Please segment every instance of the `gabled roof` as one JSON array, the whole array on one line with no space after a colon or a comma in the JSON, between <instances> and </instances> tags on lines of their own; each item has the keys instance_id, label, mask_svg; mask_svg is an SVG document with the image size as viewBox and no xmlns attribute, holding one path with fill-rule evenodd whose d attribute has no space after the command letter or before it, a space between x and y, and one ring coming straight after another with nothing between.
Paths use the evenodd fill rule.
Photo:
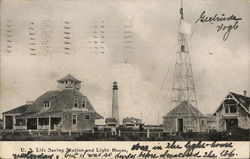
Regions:
<instances>
[{"instance_id":1,"label":"gabled roof","mask_svg":"<svg viewBox=\"0 0 250 159\"><path fill-rule=\"evenodd\" d=\"M4 114L20 114L25 113L25 111L32 105L26 105L28 104L24 105L18 107L5 112L2 113Z\"/></svg>"},{"instance_id":2,"label":"gabled roof","mask_svg":"<svg viewBox=\"0 0 250 159\"><path fill-rule=\"evenodd\" d=\"M85 107L89 113L90 112L95 113L95 118L98 119L102 119L103 117L97 113L96 112L94 108L86 96L85 96L75 89L64 89L66 90L58 91L48 91L43 94L36 99L31 105L24 105L20 107L10 110L4 113L12 113L17 112L15 113L21 114L20 117L36 117L43 116L41 117L54 116L61 116L62 112L70 110L74 107L74 100L77 99L78 101L78 106L81 106L83 100L84 102L85 100ZM44 101L49 102L50 107L45 109L44 105Z\"/></svg>"},{"instance_id":3,"label":"gabled roof","mask_svg":"<svg viewBox=\"0 0 250 159\"><path fill-rule=\"evenodd\" d=\"M59 91L55 90L56 91L48 91L43 94L36 99L32 104L32 106L27 109L26 112L29 113L36 113L40 111L42 107L43 109L44 105L43 105L45 101L53 101L51 100L57 97L58 97Z\"/></svg>"},{"instance_id":4,"label":"gabled roof","mask_svg":"<svg viewBox=\"0 0 250 159\"><path fill-rule=\"evenodd\" d=\"M104 117L97 113L95 113L95 119L104 119Z\"/></svg>"},{"instance_id":5,"label":"gabled roof","mask_svg":"<svg viewBox=\"0 0 250 159\"><path fill-rule=\"evenodd\" d=\"M89 112L95 112L95 110L92 105L89 101L87 97L81 94L78 90L74 89L65 89L61 91L49 91L45 93L39 97L33 102L32 106L28 109L27 108L27 112L32 112L36 113L42 111L46 111L50 112L57 111L61 111L65 110L70 109L72 108L74 104L74 100L76 99L78 100L78 104L80 107L82 100L86 101L86 108L87 108ZM48 109L44 109L44 102L47 101L49 102L50 106Z\"/></svg>"},{"instance_id":6,"label":"gabled roof","mask_svg":"<svg viewBox=\"0 0 250 159\"><path fill-rule=\"evenodd\" d=\"M248 110L249 112L250 102L250 97L245 96L231 92L230 92L241 104L242 106L246 108L246 110Z\"/></svg>"},{"instance_id":7,"label":"gabled roof","mask_svg":"<svg viewBox=\"0 0 250 159\"><path fill-rule=\"evenodd\" d=\"M205 118L204 114L203 114L197 109L188 102L187 101L183 101L183 102L174 108L164 116L162 117L165 118L176 118L180 117L189 118L189 117L191 118L193 117L198 118L200 117Z\"/></svg>"},{"instance_id":8,"label":"gabled roof","mask_svg":"<svg viewBox=\"0 0 250 159\"><path fill-rule=\"evenodd\" d=\"M33 118L42 117L62 117L63 113L64 112L57 112L55 111L51 112L47 111L45 112L41 112L30 115L30 117L35 117Z\"/></svg>"},{"instance_id":9,"label":"gabled roof","mask_svg":"<svg viewBox=\"0 0 250 159\"><path fill-rule=\"evenodd\" d=\"M248 113L250 113L249 109L250 105L250 97L241 95L233 92L229 92L222 102L220 103L219 107L218 107L213 115L215 115L215 113L219 111L222 106L222 104L225 100L227 97L228 96L230 95L234 97L234 99L238 101L240 106Z\"/></svg>"},{"instance_id":10,"label":"gabled roof","mask_svg":"<svg viewBox=\"0 0 250 159\"><path fill-rule=\"evenodd\" d=\"M77 79L73 76L70 74L68 74L68 75L57 81L60 82L70 81L77 82L81 82L81 81Z\"/></svg>"}]
</instances>

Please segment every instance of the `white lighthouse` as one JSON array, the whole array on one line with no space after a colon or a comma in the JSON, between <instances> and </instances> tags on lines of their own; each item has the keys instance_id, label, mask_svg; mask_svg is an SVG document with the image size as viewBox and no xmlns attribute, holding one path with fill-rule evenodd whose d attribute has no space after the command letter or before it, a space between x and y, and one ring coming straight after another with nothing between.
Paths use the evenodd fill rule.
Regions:
<instances>
[{"instance_id":1,"label":"white lighthouse","mask_svg":"<svg viewBox=\"0 0 250 159\"><path fill-rule=\"evenodd\" d=\"M113 117L116 121L116 125L119 125L119 113L118 98L118 86L116 80L114 83L113 81L113 85L112 92L113 90L112 97L112 119Z\"/></svg>"}]
</instances>

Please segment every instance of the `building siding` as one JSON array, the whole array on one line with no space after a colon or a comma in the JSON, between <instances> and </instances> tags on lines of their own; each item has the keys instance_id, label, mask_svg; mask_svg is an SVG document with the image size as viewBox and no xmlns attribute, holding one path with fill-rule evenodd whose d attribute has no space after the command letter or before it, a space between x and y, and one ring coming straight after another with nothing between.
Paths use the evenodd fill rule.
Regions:
<instances>
[{"instance_id":1,"label":"building siding","mask_svg":"<svg viewBox=\"0 0 250 159\"><path fill-rule=\"evenodd\" d=\"M164 132L178 132L178 127L177 123L178 124L177 120L179 119L183 119L183 132L188 132L191 128L193 132L205 132L206 130L206 119L204 118L200 118L200 124L199 122L200 128L200 130L199 131L197 124L198 126L198 121L196 119L192 118L164 118L163 126L164 128ZM203 121L203 126L202 123L202 119Z\"/></svg>"}]
</instances>

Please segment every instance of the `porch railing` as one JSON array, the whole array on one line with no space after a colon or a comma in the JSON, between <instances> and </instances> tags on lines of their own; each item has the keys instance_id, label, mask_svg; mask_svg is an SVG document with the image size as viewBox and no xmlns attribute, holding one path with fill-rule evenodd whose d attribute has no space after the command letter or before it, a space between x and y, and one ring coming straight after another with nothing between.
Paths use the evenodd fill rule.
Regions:
<instances>
[{"instance_id":1,"label":"porch railing","mask_svg":"<svg viewBox=\"0 0 250 159\"><path fill-rule=\"evenodd\" d=\"M49 129L49 125L39 125L38 124L37 129L43 130L45 130Z\"/></svg>"}]
</instances>

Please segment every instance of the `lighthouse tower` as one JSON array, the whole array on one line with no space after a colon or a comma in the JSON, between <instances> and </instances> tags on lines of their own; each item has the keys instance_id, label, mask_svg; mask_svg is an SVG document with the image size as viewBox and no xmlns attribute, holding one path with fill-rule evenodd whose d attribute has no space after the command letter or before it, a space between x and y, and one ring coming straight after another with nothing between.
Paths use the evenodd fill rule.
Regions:
<instances>
[{"instance_id":1,"label":"lighthouse tower","mask_svg":"<svg viewBox=\"0 0 250 159\"><path fill-rule=\"evenodd\" d=\"M119 124L119 114L118 99L118 86L116 80L114 83L113 81L113 85L112 92L113 90L112 95L112 118L116 119L116 122L118 126Z\"/></svg>"}]
</instances>

